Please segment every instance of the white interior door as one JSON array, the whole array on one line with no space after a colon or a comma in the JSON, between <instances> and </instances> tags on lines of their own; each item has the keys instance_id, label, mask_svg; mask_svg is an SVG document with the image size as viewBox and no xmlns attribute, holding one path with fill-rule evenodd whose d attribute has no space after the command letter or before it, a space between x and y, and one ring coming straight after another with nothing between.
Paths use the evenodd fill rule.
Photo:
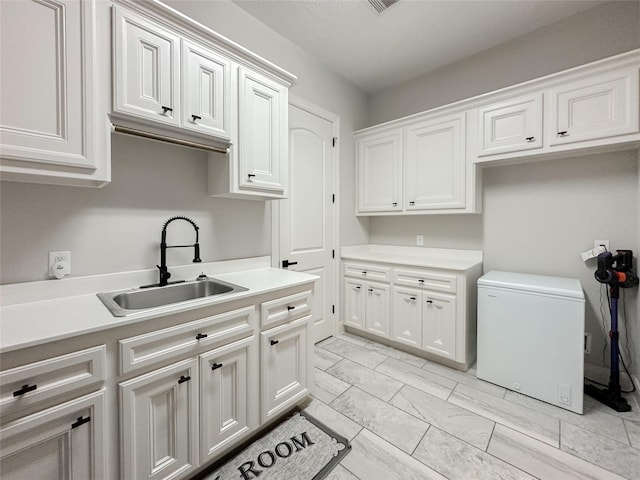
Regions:
<instances>
[{"instance_id":1,"label":"white interior door","mask_svg":"<svg viewBox=\"0 0 640 480\"><path fill-rule=\"evenodd\" d=\"M337 288L336 204L335 195L336 187L335 174L337 154L334 139L338 130L338 117L304 101L291 99L289 107L290 194L288 199L278 201L275 208L279 208L279 225L273 225L279 232L279 239L274 237L274 256L279 257L278 266L286 259L290 264L289 269L306 272L320 277L316 283L313 327L311 333L315 343L335 333Z\"/></svg>"}]
</instances>

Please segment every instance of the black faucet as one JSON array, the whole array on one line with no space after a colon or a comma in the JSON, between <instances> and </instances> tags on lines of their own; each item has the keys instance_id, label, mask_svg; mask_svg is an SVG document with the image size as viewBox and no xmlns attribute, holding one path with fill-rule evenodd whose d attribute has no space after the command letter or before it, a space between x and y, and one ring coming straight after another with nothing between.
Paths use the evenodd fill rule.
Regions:
<instances>
[{"instance_id":1,"label":"black faucet","mask_svg":"<svg viewBox=\"0 0 640 480\"><path fill-rule=\"evenodd\" d=\"M165 286L171 283L180 283L184 281L167 282L171 276L166 265L166 250L169 248L173 248L194 247L194 256L193 263L199 263L203 260L200 259L199 236L199 228L193 220L183 216L175 216L166 221L162 230L160 247L161 253L160 265L156 265L159 270L159 284L149 285L150 286ZM192 245L167 245L166 240L166 231L169 224L176 220L183 220L189 223L194 227L196 234L195 243Z\"/></svg>"}]
</instances>

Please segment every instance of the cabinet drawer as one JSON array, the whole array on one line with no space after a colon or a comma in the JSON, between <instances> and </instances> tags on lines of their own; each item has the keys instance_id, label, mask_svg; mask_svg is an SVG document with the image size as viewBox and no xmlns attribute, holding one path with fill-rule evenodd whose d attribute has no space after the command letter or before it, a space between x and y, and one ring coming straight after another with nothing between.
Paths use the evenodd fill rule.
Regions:
<instances>
[{"instance_id":1,"label":"cabinet drawer","mask_svg":"<svg viewBox=\"0 0 640 480\"><path fill-rule=\"evenodd\" d=\"M311 291L307 291L266 302L261 304L261 329L270 328L279 324L294 320L310 313L311 309Z\"/></svg>"},{"instance_id":2,"label":"cabinet drawer","mask_svg":"<svg viewBox=\"0 0 640 480\"><path fill-rule=\"evenodd\" d=\"M33 405L53 398L62 394L105 381L105 346L102 345L4 371L0 375L0 406L3 416Z\"/></svg>"},{"instance_id":3,"label":"cabinet drawer","mask_svg":"<svg viewBox=\"0 0 640 480\"><path fill-rule=\"evenodd\" d=\"M456 275L436 272L427 270L395 269L393 279L394 284L423 288L429 290L433 290L452 293L456 293Z\"/></svg>"},{"instance_id":4,"label":"cabinet drawer","mask_svg":"<svg viewBox=\"0 0 640 480\"><path fill-rule=\"evenodd\" d=\"M185 354L194 353L201 348L214 345L222 341L232 340L253 333L255 322L255 308L251 306L172 327L125 339L119 341L120 355L120 373L124 374L146 366L151 365L166 358L170 358Z\"/></svg>"},{"instance_id":5,"label":"cabinet drawer","mask_svg":"<svg viewBox=\"0 0 640 480\"><path fill-rule=\"evenodd\" d=\"M391 269L388 267L372 264L344 262L344 275L348 276L361 278L369 280L374 280L388 282L390 281L390 275Z\"/></svg>"}]
</instances>

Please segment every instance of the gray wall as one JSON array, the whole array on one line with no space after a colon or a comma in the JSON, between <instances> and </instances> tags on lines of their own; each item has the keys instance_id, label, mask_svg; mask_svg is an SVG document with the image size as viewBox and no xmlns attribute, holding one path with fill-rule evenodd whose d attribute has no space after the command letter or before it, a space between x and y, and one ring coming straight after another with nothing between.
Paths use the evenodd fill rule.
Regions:
<instances>
[{"instance_id":1,"label":"gray wall","mask_svg":"<svg viewBox=\"0 0 640 480\"><path fill-rule=\"evenodd\" d=\"M113 139L112 166L113 181L102 189L79 188L5 182L0 183L0 284L47 279L48 252L52 250L70 250L73 276L152 268L159 262L159 245L162 223L172 215L185 215L193 218L201 228L202 259L208 261L271 254L270 202L209 198L206 193L206 154L196 151L115 135ZM341 116L340 151L340 242L347 244L368 242L368 221L356 219L353 214L354 148L351 132L366 125L368 97L354 86L322 65L295 45L256 20L231 2L178 1L170 3L185 13L247 48L297 75L299 80L291 91ZM191 241L192 235L179 223L174 223L169 234L169 241ZM189 251L169 251L169 265L190 262Z\"/></svg>"},{"instance_id":2,"label":"gray wall","mask_svg":"<svg viewBox=\"0 0 640 480\"><path fill-rule=\"evenodd\" d=\"M640 255L638 151L631 151L484 169L483 175L484 214L480 215L405 217L377 217L370 220L370 243L415 245L415 234L424 234L425 246L483 249L485 271L496 269L580 278L587 297L586 330L593 334L593 353L585 358L589 363L600 364L605 332L600 319L600 285L593 279L594 261L583 263L578 253L592 247L594 239L610 239L612 248L628 248ZM370 105L370 121L374 124L534 78L640 47L640 29L639 2L611 2L491 49L374 96ZM640 334L638 289L626 291L627 318L630 349L633 353L633 371L640 377Z\"/></svg>"},{"instance_id":3,"label":"gray wall","mask_svg":"<svg viewBox=\"0 0 640 480\"><path fill-rule=\"evenodd\" d=\"M604 4L472 56L377 94L370 101L369 121L372 125L495 90L640 47L640 33L639 0L629 1L609 1Z\"/></svg>"}]
</instances>

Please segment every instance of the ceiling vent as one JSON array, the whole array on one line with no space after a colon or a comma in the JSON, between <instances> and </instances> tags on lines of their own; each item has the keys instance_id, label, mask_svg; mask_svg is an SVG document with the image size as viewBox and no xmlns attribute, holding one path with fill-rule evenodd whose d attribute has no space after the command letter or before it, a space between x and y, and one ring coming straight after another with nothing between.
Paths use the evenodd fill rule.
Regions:
<instances>
[{"instance_id":1,"label":"ceiling vent","mask_svg":"<svg viewBox=\"0 0 640 480\"><path fill-rule=\"evenodd\" d=\"M400 0L368 0L368 1L374 8L378 13L382 13L382 11L383 11L399 1Z\"/></svg>"}]
</instances>

